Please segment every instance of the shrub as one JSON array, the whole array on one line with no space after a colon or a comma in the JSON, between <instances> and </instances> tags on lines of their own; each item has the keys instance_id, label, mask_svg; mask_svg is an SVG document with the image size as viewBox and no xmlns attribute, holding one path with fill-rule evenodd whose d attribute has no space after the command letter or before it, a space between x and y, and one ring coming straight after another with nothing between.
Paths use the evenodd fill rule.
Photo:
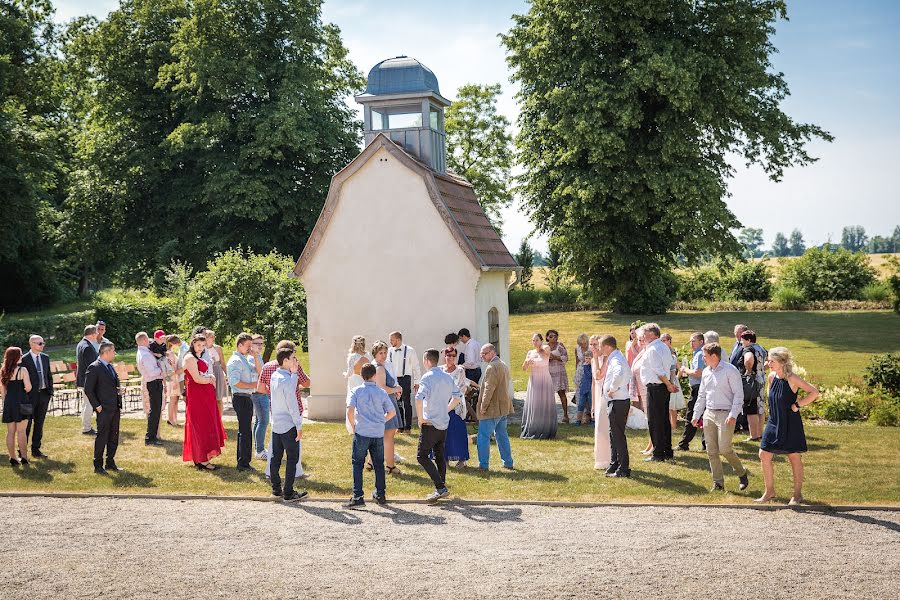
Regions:
<instances>
[{"instance_id":1,"label":"shrub","mask_svg":"<svg viewBox=\"0 0 900 600\"><path fill-rule=\"evenodd\" d=\"M655 270L635 275L643 281L631 284L617 294L612 305L613 311L622 314L662 314L666 312L672 303L678 288L678 282L676 276L669 270Z\"/></svg>"},{"instance_id":2,"label":"shrub","mask_svg":"<svg viewBox=\"0 0 900 600\"><path fill-rule=\"evenodd\" d=\"M174 304L170 299L157 297L153 292L136 290L114 290L97 292L92 302L97 318L106 322L107 328L105 336L119 348L134 348L134 335L140 331L146 331L152 335L153 330L160 328L172 332L176 327L176 320L173 312Z\"/></svg>"},{"instance_id":3,"label":"shrub","mask_svg":"<svg viewBox=\"0 0 900 600\"><path fill-rule=\"evenodd\" d=\"M878 281L866 285L861 291L860 296L862 300L873 302L881 303L890 301L892 297L892 291L887 281Z\"/></svg>"},{"instance_id":4,"label":"shrub","mask_svg":"<svg viewBox=\"0 0 900 600\"><path fill-rule=\"evenodd\" d=\"M24 349L28 347L28 339L30 335L35 334L41 335L49 345L61 345L75 343L82 337L84 328L87 324L95 323L96 317L92 310L82 311L52 315L21 318L17 318L6 315L0 315L0 347L17 346Z\"/></svg>"},{"instance_id":5,"label":"shrub","mask_svg":"<svg viewBox=\"0 0 900 600\"><path fill-rule=\"evenodd\" d=\"M770 269L764 262L758 261L756 262L737 262L722 270L719 291L722 296L745 301L766 301L771 298L772 288Z\"/></svg>"},{"instance_id":6,"label":"shrub","mask_svg":"<svg viewBox=\"0 0 900 600\"><path fill-rule=\"evenodd\" d=\"M710 265L702 267L695 268L677 275L678 287L676 295L677 300L686 302L711 301L715 300L720 284L720 278L718 270Z\"/></svg>"},{"instance_id":7,"label":"shrub","mask_svg":"<svg viewBox=\"0 0 900 600\"><path fill-rule=\"evenodd\" d=\"M892 395L900 395L900 354L880 354L872 357L869 363L864 370L864 380L867 386L871 388L880 388Z\"/></svg>"},{"instance_id":8,"label":"shrub","mask_svg":"<svg viewBox=\"0 0 900 600\"><path fill-rule=\"evenodd\" d=\"M872 407L868 417L875 425L884 426L900 427L900 397L887 395L881 391L877 397L871 399Z\"/></svg>"},{"instance_id":9,"label":"shrub","mask_svg":"<svg viewBox=\"0 0 900 600\"><path fill-rule=\"evenodd\" d=\"M291 277L294 261L289 257L273 252L263 255L237 248L216 256L207 266L207 270L197 274L185 301L185 308L180 320L183 331L202 325L214 329L224 345L229 344L242 331L262 334L266 339L265 357L267 361L279 339L300 340L306 347L306 302L305 293L298 279Z\"/></svg>"},{"instance_id":10,"label":"shrub","mask_svg":"<svg viewBox=\"0 0 900 600\"><path fill-rule=\"evenodd\" d=\"M783 284L775 289L773 296L773 303L779 308L785 310L800 310L805 306L807 299L804 293L800 288L793 285Z\"/></svg>"},{"instance_id":11,"label":"shrub","mask_svg":"<svg viewBox=\"0 0 900 600\"><path fill-rule=\"evenodd\" d=\"M836 251L814 248L807 251L803 256L790 260L783 260L780 281L782 285L795 287L802 291L808 300L835 300L858 299L864 287L875 281L875 270L869 265L867 256L861 252L853 253L841 248Z\"/></svg>"},{"instance_id":12,"label":"shrub","mask_svg":"<svg viewBox=\"0 0 900 600\"><path fill-rule=\"evenodd\" d=\"M858 420L866 416L866 403L859 388L848 386L825 389L818 400L810 407L815 415L832 422Z\"/></svg>"}]
</instances>

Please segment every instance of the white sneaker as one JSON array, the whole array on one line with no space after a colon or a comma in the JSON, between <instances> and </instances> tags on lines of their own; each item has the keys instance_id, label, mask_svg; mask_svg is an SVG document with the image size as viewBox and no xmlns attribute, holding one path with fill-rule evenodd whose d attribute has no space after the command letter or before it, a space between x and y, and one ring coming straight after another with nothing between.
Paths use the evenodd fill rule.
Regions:
<instances>
[{"instance_id":1,"label":"white sneaker","mask_svg":"<svg viewBox=\"0 0 900 600\"><path fill-rule=\"evenodd\" d=\"M261 452L260 452L255 455L257 459L264 460L268 460L268 456L266 451L265 450Z\"/></svg>"}]
</instances>

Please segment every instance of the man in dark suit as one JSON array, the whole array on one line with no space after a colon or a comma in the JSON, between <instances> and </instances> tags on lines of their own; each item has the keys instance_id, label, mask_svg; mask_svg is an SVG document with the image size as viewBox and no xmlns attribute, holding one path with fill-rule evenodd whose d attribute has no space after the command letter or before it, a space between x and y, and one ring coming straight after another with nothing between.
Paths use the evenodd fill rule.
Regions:
<instances>
[{"instance_id":1,"label":"man in dark suit","mask_svg":"<svg viewBox=\"0 0 900 600\"><path fill-rule=\"evenodd\" d=\"M94 471L98 474L106 474L109 470L122 471L115 462L115 456L118 444L121 410L123 404L119 379L112 364L116 354L114 344L105 342L100 345L99 358L88 366L85 375L84 392L92 408L97 414L97 433L94 449Z\"/></svg>"},{"instance_id":2,"label":"man in dark suit","mask_svg":"<svg viewBox=\"0 0 900 600\"><path fill-rule=\"evenodd\" d=\"M29 341L30 351L23 356L21 365L25 367L29 374L32 385L30 396L33 407L33 416L29 419L25 434L31 438L32 457L47 458L47 455L40 451L42 441L45 418L53 393L53 383L49 357L43 351L45 343L42 337L38 335L31 335Z\"/></svg>"},{"instance_id":3,"label":"man in dark suit","mask_svg":"<svg viewBox=\"0 0 900 600\"><path fill-rule=\"evenodd\" d=\"M94 346L97 336L97 330L95 325L89 325L85 327L83 339L78 344L76 350L77 361L76 362L76 386L83 389L85 385L85 380L87 369L92 363L98 359L98 354ZM93 413L89 402L85 401L83 404L82 417L82 433L86 435L96 435L97 432L93 429L91 422L91 417Z\"/></svg>"}]
</instances>

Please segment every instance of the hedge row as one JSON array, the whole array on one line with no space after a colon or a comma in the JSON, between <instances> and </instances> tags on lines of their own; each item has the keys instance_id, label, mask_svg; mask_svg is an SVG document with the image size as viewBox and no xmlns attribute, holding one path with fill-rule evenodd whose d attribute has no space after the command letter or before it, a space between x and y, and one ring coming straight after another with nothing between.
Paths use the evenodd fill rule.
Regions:
<instances>
[{"instance_id":1,"label":"hedge row","mask_svg":"<svg viewBox=\"0 0 900 600\"><path fill-rule=\"evenodd\" d=\"M84 327L101 319L107 323L106 337L120 348L134 348L134 333L143 330L150 332L160 328L170 332L176 330L176 320L173 314L173 304L171 300L157 297L151 294L135 292L102 292L93 297L90 310L35 317L16 318L13 314L0 317L0 342L3 348L10 346L27 347L29 335L36 334L43 336L49 346L76 344L82 337Z\"/></svg>"}]
</instances>

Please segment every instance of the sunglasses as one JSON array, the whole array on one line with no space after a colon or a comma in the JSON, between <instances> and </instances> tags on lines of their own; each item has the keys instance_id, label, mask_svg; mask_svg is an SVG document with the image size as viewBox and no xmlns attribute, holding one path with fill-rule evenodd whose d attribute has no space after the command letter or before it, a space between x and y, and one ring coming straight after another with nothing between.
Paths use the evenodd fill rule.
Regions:
<instances>
[{"instance_id":1,"label":"sunglasses","mask_svg":"<svg viewBox=\"0 0 900 600\"><path fill-rule=\"evenodd\" d=\"M43 342L36 342L35 344L39 346L44 346L45 344L45 342L41 341Z\"/></svg>"}]
</instances>

